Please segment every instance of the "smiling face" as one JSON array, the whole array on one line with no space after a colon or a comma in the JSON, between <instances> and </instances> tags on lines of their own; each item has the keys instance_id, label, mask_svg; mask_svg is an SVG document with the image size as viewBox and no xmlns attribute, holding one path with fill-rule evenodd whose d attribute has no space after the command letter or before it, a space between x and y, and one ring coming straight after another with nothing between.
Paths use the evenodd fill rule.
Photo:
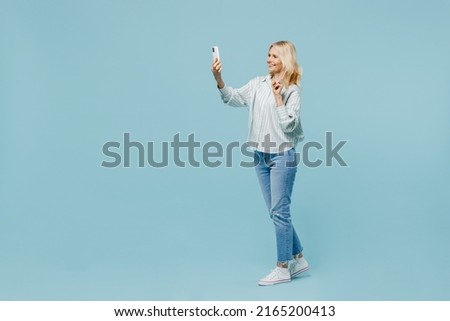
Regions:
<instances>
[{"instance_id":1,"label":"smiling face","mask_svg":"<svg viewBox=\"0 0 450 321\"><path fill-rule=\"evenodd\" d=\"M278 54L275 49L274 47L271 47L269 51L267 59L268 69L269 73L273 75L280 74L282 70L283 66Z\"/></svg>"}]
</instances>

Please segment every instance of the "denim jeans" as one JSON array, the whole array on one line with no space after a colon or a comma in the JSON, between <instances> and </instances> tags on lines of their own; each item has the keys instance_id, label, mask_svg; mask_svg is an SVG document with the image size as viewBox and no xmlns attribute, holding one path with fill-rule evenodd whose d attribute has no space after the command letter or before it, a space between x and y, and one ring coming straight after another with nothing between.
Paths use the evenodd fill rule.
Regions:
<instances>
[{"instance_id":1,"label":"denim jeans","mask_svg":"<svg viewBox=\"0 0 450 321\"><path fill-rule=\"evenodd\" d=\"M277 256L278 262L286 262L292 259L292 256L302 252L303 248L296 232L292 224L290 212L291 196L294 182L297 170L295 159L295 149L293 148L287 151L279 153L267 153L255 151L254 156L256 172L259 180L260 185L270 216L273 221L275 228L277 248Z\"/></svg>"}]
</instances>

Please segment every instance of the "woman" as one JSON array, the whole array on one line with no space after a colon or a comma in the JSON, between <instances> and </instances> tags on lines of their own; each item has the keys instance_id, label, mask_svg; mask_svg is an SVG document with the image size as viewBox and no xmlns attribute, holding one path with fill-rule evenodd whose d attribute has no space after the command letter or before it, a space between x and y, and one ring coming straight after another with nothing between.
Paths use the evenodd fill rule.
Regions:
<instances>
[{"instance_id":1,"label":"woman","mask_svg":"<svg viewBox=\"0 0 450 321\"><path fill-rule=\"evenodd\" d=\"M222 78L222 64L216 57L211 68L223 101L227 104L236 107L249 107L249 132L248 143L255 147L254 153L256 171L265 201L275 228L277 248L277 263L275 268L266 276L259 280L258 285L271 285L291 281L292 278L309 269L309 265L302 255L303 248L291 221L290 208L292 190L297 168L295 149L296 144L303 139L303 132L300 120L300 89L298 85L301 78L301 70L296 60L296 51L294 45L287 41L279 41L270 45L267 60L269 75L255 78L239 89L235 89L226 85Z\"/></svg>"}]
</instances>

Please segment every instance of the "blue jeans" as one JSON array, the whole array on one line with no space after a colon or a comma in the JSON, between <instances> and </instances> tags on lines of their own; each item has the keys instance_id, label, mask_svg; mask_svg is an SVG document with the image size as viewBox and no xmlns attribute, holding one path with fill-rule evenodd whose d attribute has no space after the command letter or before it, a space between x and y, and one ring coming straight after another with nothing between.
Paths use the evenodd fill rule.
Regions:
<instances>
[{"instance_id":1,"label":"blue jeans","mask_svg":"<svg viewBox=\"0 0 450 321\"><path fill-rule=\"evenodd\" d=\"M303 248L291 221L290 208L292 191L297 169L295 161L295 149L293 148L287 151L279 153L266 153L255 150L254 157L256 167L256 171L262 191L270 216L273 221L275 228L277 248L277 256L278 262L286 262L292 259L293 255L303 252Z\"/></svg>"}]
</instances>

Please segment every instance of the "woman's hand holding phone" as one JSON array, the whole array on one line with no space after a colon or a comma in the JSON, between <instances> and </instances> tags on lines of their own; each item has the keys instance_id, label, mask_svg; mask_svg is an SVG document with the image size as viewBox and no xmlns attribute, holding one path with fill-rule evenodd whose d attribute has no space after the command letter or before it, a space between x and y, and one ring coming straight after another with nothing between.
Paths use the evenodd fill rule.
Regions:
<instances>
[{"instance_id":1,"label":"woman's hand holding phone","mask_svg":"<svg viewBox=\"0 0 450 321\"><path fill-rule=\"evenodd\" d=\"M211 68L211 70L217 83L218 88L221 89L225 86L224 82L223 82L221 74L222 70L222 65L220 59L218 47L214 46L216 47L213 47L213 62Z\"/></svg>"}]
</instances>

